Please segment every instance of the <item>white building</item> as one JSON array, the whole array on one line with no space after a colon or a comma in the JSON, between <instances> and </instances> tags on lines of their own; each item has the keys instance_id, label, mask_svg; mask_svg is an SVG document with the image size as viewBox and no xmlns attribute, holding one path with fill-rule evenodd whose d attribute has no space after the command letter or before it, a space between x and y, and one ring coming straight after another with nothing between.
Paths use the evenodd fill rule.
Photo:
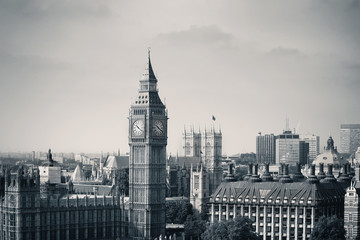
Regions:
<instances>
[{"instance_id":1,"label":"white building","mask_svg":"<svg viewBox=\"0 0 360 240\"><path fill-rule=\"evenodd\" d=\"M54 166L54 161L52 157L51 149L49 149L47 156L48 164L45 166L39 166L40 183L47 183L45 182L54 183L61 183L61 168L58 166Z\"/></svg>"},{"instance_id":2,"label":"white building","mask_svg":"<svg viewBox=\"0 0 360 240\"><path fill-rule=\"evenodd\" d=\"M283 134L278 135L276 139L276 164L284 163L292 165L294 165L300 161L300 139L298 134L294 134L290 131L284 131Z\"/></svg>"},{"instance_id":3,"label":"white building","mask_svg":"<svg viewBox=\"0 0 360 240\"><path fill-rule=\"evenodd\" d=\"M301 141L303 141L309 144L309 162L311 163L320 153L320 137L313 134L311 135L301 135L300 137Z\"/></svg>"}]
</instances>

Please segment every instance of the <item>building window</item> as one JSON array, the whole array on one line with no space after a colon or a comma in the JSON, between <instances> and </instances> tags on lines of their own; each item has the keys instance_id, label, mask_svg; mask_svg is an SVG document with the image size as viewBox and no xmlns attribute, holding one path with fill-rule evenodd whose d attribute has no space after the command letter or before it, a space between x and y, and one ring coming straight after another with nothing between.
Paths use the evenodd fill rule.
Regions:
<instances>
[{"instance_id":1,"label":"building window","mask_svg":"<svg viewBox=\"0 0 360 240\"><path fill-rule=\"evenodd\" d=\"M353 233L353 231L352 227L349 227L348 230L348 237L352 237Z\"/></svg>"},{"instance_id":2,"label":"building window","mask_svg":"<svg viewBox=\"0 0 360 240\"><path fill-rule=\"evenodd\" d=\"M190 155L191 147L189 142L186 143L185 152L186 156L189 156Z\"/></svg>"},{"instance_id":3,"label":"building window","mask_svg":"<svg viewBox=\"0 0 360 240\"><path fill-rule=\"evenodd\" d=\"M200 176L196 175L194 177L194 188L197 189L199 188L199 177Z\"/></svg>"},{"instance_id":4,"label":"building window","mask_svg":"<svg viewBox=\"0 0 360 240\"><path fill-rule=\"evenodd\" d=\"M349 221L352 221L352 214L349 214Z\"/></svg>"},{"instance_id":5,"label":"building window","mask_svg":"<svg viewBox=\"0 0 360 240\"><path fill-rule=\"evenodd\" d=\"M10 213L9 216L9 226L16 226L15 218L15 214L14 213Z\"/></svg>"}]
</instances>

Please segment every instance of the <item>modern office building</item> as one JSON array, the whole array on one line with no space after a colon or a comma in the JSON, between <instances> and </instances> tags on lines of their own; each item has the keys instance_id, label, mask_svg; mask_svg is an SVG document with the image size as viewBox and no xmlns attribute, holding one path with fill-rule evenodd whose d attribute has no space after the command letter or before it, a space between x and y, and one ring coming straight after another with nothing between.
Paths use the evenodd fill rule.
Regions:
<instances>
[{"instance_id":1,"label":"modern office building","mask_svg":"<svg viewBox=\"0 0 360 240\"><path fill-rule=\"evenodd\" d=\"M234 182L232 177L226 178L229 182L223 182L217 189L210 199L210 211L212 223L219 221L229 220L233 219L237 216L244 216L249 217L252 221L257 233L265 240L270 239L285 240L294 239L310 239L311 232L315 223L320 216L329 216L336 215L342 219L344 215L344 201L345 189L349 184L350 180L347 174L343 179L335 179L332 173L332 165L328 165L328 171L324 179L319 180L315 174L315 165L311 166L311 173L308 179L299 181L301 173L296 174L291 178L288 173L288 166L282 165L282 172L279 176L278 182L274 182L269 172L268 166L265 166L265 172L260 178L257 172L257 166L253 167L252 175L248 177L246 181L240 181Z\"/></svg>"},{"instance_id":2,"label":"modern office building","mask_svg":"<svg viewBox=\"0 0 360 240\"><path fill-rule=\"evenodd\" d=\"M340 153L353 154L355 153L357 149L360 145L360 124L341 124L340 129L340 144L339 151Z\"/></svg>"},{"instance_id":3,"label":"modern office building","mask_svg":"<svg viewBox=\"0 0 360 240\"><path fill-rule=\"evenodd\" d=\"M309 157L309 143L308 143L304 141L299 141L299 164L301 165L310 164Z\"/></svg>"},{"instance_id":4,"label":"modern office building","mask_svg":"<svg viewBox=\"0 0 360 240\"><path fill-rule=\"evenodd\" d=\"M303 141L309 144L309 150L308 159L309 163L313 163L312 162L316 157L316 156L320 154L320 137L315 135L300 135L301 142L302 141Z\"/></svg>"},{"instance_id":5,"label":"modern office building","mask_svg":"<svg viewBox=\"0 0 360 240\"><path fill-rule=\"evenodd\" d=\"M300 141L299 134L295 134L288 130L283 132L283 134L278 135L276 138L276 164L286 163L291 165L295 165L295 164L300 162Z\"/></svg>"},{"instance_id":6,"label":"modern office building","mask_svg":"<svg viewBox=\"0 0 360 240\"><path fill-rule=\"evenodd\" d=\"M261 135L261 133L259 133L259 134L256 138L256 154L257 162L260 163L266 163L275 164L276 162L276 136L273 134L269 134Z\"/></svg>"}]
</instances>

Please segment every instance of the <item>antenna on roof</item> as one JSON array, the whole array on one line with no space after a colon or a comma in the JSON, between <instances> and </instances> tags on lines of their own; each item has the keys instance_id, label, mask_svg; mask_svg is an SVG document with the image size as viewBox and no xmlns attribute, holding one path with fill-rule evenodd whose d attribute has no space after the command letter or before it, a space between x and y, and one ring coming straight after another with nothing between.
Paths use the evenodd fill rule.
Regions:
<instances>
[{"instance_id":1,"label":"antenna on roof","mask_svg":"<svg viewBox=\"0 0 360 240\"><path fill-rule=\"evenodd\" d=\"M289 119L290 118L286 117L286 126L285 131L289 131Z\"/></svg>"}]
</instances>

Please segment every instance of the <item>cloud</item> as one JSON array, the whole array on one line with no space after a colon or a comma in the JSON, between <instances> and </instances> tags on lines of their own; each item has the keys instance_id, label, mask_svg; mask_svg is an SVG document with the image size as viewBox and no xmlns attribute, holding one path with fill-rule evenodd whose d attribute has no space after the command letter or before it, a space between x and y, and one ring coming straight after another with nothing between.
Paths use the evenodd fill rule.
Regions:
<instances>
[{"instance_id":1,"label":"cloud","mask_svg":"<svg viewBox=\"0 0 360 240\"><path fill-rule=\"evenodd\" d=\"M70 64L66 62L54 59L48 57L33 55L16 55L8 52L2 51L0 51L0 67L4 72L7 68L7 70L22 69L38 69L40 68L45 70L54 69L66 69L70 67Z\"/></svg>"},{"instance_id":2,"label":"cloud","mask_svg":"<svg viewBox=\"0 0 360 240\"><path fill-rule=\"evenodd\" d=\"M1 8L0 12L9 16L13 16L14 18L39 20L59 18L68 19L87 17L105 17L110 15L111 13L110 9L106 5L92 1L84 1L82 0L78 1L62 0L64 1L48 0L31 0L27 1L17 0L1 0L0 3Z\"/></svg>"},{"instance_id":3,"label":"cloud","mask_svg":"<svg viewBox=\"0 0 360 240\"><path fill-rule=\"evenodd\" d=\"M159 34L156 38L160 41L164 41L172 44L181 45L189 45L187 44L196 45L207 45L220 46L231 45L235 39L233 35L225 32L220 28L216 25L212 25L202 26L192 25L189 29L181 31L177 31L166 33Z\"/></svg>"},{"instance_id":4,"label":"cloud","mask_svg":"<svg viewBox=\"0 0 360 240\"><path fill-rule=\"evenodd\" d=\"M271 50L268 54L272 56L283 57L295 56L299 56L300 55L300 51L298 49L290 48L278 47L271 49Z\"/></svg>"}]
</instances>

